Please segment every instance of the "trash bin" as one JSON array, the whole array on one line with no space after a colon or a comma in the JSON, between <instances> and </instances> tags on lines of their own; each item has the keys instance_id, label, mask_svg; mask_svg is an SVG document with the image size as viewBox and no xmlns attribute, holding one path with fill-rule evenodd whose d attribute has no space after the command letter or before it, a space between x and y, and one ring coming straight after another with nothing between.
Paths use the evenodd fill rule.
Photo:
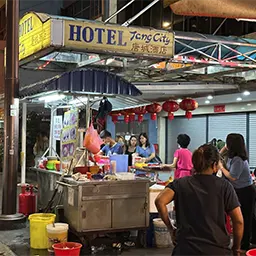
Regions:
<instances>
[{"instance_id":1,"label":"trash bin","mask_svg":"<svg viewBox=\"0 0 256 256\"><path fill-rule=\"evenodd\" d=\"M169 233L168 229L164 223L160 218L157 218L153 220L154 227L155 243L157 248L167 248L172 246L172 242L170 233Z\"/></svg>"}]
</instances>

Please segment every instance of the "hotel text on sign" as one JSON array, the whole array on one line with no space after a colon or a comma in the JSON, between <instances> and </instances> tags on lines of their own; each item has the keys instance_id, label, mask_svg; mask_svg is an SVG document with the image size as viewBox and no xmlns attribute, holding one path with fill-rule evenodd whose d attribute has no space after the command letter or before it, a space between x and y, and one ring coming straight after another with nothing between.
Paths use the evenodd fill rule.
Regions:
<instances>
[{"instance_id":1,"label":"hotel text on sign","mask_svg":"<svg viewBox=\"0 0 256 256\"><path fill-rule=\"evenodd\" d=\"M34 13L29 13L26 15L20 20L19 25L19 60L21 60L34 54L50 46L51 36L51 21L49 20L45 21L47 22L42 22L38 15Z\"/></svg>"},{"instance_id":2,"label":"hotel text on sign","mask_svg":"<svg viewBox=\"0 0 256 256\"><path fill-rule=\"evenodd\" d=\"M66 48L74 50L80 49L84 51L86 50L94 52L104 52L117 53L125 55L130 55L132 54L136 55L168 58L173 57L174 50L174 35L170 32L159 30L131 27L125 27L113 25L105 25L99 22L79 21L65 21L65 42L64 44Z\"/></svg>"}]
</instances>

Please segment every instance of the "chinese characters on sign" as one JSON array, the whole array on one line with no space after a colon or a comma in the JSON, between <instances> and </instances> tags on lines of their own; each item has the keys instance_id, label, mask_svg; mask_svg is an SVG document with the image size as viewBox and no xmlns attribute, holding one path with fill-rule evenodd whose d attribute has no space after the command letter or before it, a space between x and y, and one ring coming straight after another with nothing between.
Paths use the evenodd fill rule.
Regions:
<instances>
[{"instance_id":1,"label":"chinese characters on sign","mask_svg":"<svg viewBox=\"0 0 256 256\"><path fill-rule=\"evenodd\" d=\"M54 116L54 125L53 132L53 136L55 140L60 140L60 138L62 127L62 116Z\"/></svg>"},{"instance_id":2,"label":"chinese characters on sign","mask_svg":"<svg viewBox=\"0 0 256 256\"><path fill-rule=\"evenodd\" d=\"M214 108L214 113L224 113L225 111L225 105L215 105Z\"/></svg>"},{"instance_id":3,"label":"chinese characters on sign","mask_svg":"<svg viewBox=\"0 0 256 256\"><path fill-rule=\"evenodd\" d=\"M158 55L159 54L163 55L163 56L167 54L167 47L165 46L160 46L162 47L151 45L146 45L135 43L132 46L132 47L131 51L134 52L142 52L146 54L154 54Z\"/></svg>"}]
</instances>

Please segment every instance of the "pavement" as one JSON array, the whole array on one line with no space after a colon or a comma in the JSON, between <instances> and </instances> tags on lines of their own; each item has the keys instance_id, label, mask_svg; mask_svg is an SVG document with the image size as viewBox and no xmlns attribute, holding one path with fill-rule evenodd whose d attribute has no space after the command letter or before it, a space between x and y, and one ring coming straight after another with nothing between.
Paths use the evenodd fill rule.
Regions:
<instances>
[{"instance_id":1,"label":"pavement","mask_svg":"<svg viewBox=\"0 0 256 256\"><path fill-rule=\"evenodd\" d=\"M27 227L23 229L7 231L0 231L0 255L7 256L49 256L53 254L49 254L47 250L35 250L30 248L29 243L29 226L27 222ZM123 251L121 255L124 256L154 256L152 255L158 256L171 255L171 248L159 249L153 248L141 249L133 248L128 250ZM107 251L103 251L96 254L97 255L109 255L113 256L118 254L111 252ZM80 256L85 256L89 255L89 253L81 252Z\"/></svg>"},{"instance_id":2,"label":"pavement","mask_svg":"<svg viewBox=\"0 0 256 256\"><path fill-rule=\"evenodd\" d=\"M28 220L26 223L26 227L21 229L16 230L12 230L0 231L0 256L48 256L50 255L47 250L37 250L31 249L29 243L30 243L29 226ZM171 255L171 248L161 249L151 248L143 249L131 248L131 249L123 251L121 255L124 256L149 256L154 255L158 256L167 255ZM0 171L0 211L1 213L2 185L2 174ZM96 254L97 255L116 255L116 253L103 251ZM83 256L87 256L87 254L82 251L80 255ZM31 181L27 180L28 184ZM19 177L18 180L19 183Z\"/></svg>"}]
</instances>

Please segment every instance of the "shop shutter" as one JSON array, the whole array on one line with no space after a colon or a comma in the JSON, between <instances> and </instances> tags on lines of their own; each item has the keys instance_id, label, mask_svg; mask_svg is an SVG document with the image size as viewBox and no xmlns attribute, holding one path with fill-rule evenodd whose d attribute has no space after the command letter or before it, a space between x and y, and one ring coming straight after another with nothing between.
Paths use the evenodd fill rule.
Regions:
<instances>
[{"instance_id":1,"label":"shop shutter","mask_svg":"<svg viewBox=\"0 0 256 256\"><path fill-rule=\"evenodd\" d=\"M256 167L256 113L250 113L249 118L249 159L250 167L255 169Z\"/></svg>"},{"instance_id":2,"label":"shop shutter","mask_svg":"<svg viewBox=\"0 0 256 256\"><path fill-rule=\"evenodd\" d=\"M228 134L231 133L239 133L243 135L246 142L246 135L247 137L246 130L246 114L225 114L221 115L210 115L209 118L209 133L208 140L210 141L214 138L219 139L223 139L221 140L225 141Z\"/></svg>"},{"instance_id":3,"label":"shop shutter","mask_svg":"<svg viewBox=\"0 0 256 256\"><path fill-rule=\"evenodd\" d=\"M191 144L190 142L189 148L192 152L193 151L198 147L203 144L206 143L206 116L196 116L189 120L183 117L175 117L175 119L171 121L167 121L167 162L170 163L172 162L174 153L177 148L177 136L182 133L185 133L189 135L191 139Z\"/></svg>"}]
</instances>

